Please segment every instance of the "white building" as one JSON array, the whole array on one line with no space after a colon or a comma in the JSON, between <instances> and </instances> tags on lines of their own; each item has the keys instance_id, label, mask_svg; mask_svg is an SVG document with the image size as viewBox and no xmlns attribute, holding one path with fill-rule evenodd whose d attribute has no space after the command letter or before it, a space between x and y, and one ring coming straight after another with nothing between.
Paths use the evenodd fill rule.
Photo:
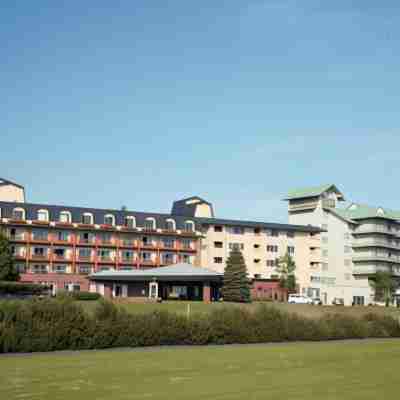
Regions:
<instances>
[{"instance_id":1,"label":"white building","mask_svg":"<svg viewBox=\"0 0 400 400\"><path fill-rule=\"evenodd\" d=\"M319 295L324 303L331 304L334 298L339 298L344 300L345 305L358 304L369 304L373 301L374 293L369 281L377 271L390 271L396 277L400 277L400 212L396 212L379 207L371 207L354 203L341 207L344 197L335 185L325 185L319 187L297 190L290 193L285 200L289 201L289 224L295 224L319 226L323 231L319 238L321 255L321 263L315 263L311 265L309 279L299 276L300 288L302 292L314 297Z\"/></svg>"}]
</instances>

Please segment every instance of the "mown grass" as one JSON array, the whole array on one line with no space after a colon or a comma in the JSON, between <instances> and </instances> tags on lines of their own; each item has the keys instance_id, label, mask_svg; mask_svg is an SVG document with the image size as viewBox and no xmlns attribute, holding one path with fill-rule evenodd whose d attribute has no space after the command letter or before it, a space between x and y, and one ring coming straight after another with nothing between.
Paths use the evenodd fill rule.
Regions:
<instances>
[{"instance_id":1,"label":"mown grass","mask_svg":"<svg viewBox=\"0 0 400 400\"><path fill-rule=\"evenodd\" d=\"M176 348L124 351L89 351L0 357L0 399L80 400L171 399L178 400L189 399L238 400L247 399L308 400L313 399L336 400L370 400L396 398L398 394L398 368L400 361L400 340L374 341L359 341L266 345Z\"/></svg>"},{"instance_id":2,"label":"mown grass","mask_svg":"<svg viewBox=\"0 0 400 400\"><path fill-rule=\"evenodd\" d=\"M239 307L251 310L255 309L259 305L264 303L258 302L254 302L250 304L224 303L214 303L208 304L201 302L170 301L161 303L121 303L119 305L131 313L139 314L159 310L167 310L171 312L175 312L181 314L185 314L189 311L191 313L208 313L226 306L231 307ZM353 307L333 306L324 306L302 305L274 302L267 302L268 305L283 311L294 312L302 316L316 318L320 317L328 313L337 313L355 317L364 315L372 312L381 315L389 315L395 317L400 317L400 309L393 307L367 307L357 306ZM93 301L87 302L80 302L86 310L90 311L94 310L97 302Z\"/></svg>"}]
</instances>

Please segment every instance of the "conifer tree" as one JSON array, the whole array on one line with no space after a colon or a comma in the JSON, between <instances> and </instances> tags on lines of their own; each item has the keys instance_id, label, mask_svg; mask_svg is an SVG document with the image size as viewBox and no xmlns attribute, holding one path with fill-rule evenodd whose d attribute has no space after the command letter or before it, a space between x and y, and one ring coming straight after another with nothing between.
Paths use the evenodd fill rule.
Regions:
<instances>
[{"instance_id":1,"label":"conifer tree","mask_svg":"<svg viewBox=\"0 0 400 400\"><path fill-rule=\"evenodd\" d=\"M0 281L19 281L19 274L14 264L14 259L11 250L10 244L7 238L0 232Z\"/></svg>"},{"instance_id":2,"label":"conifer tree","mask_svg":"<svg viewBox=\"0 0 400 400\"><path fill-rule=\"evenodd\" d=\"M240 302L251 302L250 283L247 274L247 270L243 256L240 250L235 249L231 251L226 263L224 274L223 283L222 294L225 301Z\"/></svg>"}]
</instances>

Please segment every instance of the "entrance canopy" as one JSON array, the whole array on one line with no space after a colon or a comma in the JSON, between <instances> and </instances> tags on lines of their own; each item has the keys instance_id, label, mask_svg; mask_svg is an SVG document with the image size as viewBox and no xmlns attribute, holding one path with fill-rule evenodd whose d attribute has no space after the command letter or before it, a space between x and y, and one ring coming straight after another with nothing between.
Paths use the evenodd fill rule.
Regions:
<instances>
[{"instance_id":1,"label":"entrance canopy","mask_svg":"<svg viewBox=\"0 0 400 400\"><path fill-rule=\"evenodd\" d=\"M120 282L125 281L129 282L132 281L168 281L181 282L185 281L196 282L222 282L223 274L190 264L184 263L180 263L164 267L152 268L145 270L138 269L128 270L107 270L95 273L89 276L90 280L95 281L116 281Z\"/></svg>"}]
</instances>

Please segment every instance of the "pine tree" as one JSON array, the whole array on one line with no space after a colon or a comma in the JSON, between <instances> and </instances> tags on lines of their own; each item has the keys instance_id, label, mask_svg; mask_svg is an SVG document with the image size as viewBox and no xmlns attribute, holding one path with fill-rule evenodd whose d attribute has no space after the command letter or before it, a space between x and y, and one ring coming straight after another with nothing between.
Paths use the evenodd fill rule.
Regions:
<instances>
[{"instance_id":1,"label":"pine tree","mask_svg":"<svg viewBox=\"0 0 400 400\"><path fill-rule=\"evenodd\" d=\"M222 294L225 301L240 302L251 302L250 283L247 275L247 271L244 259L242 253L237 248L231 251L226 263L224 274L223 283Z\"/></svg>"},{"instance_id":2,"label":"pine tree","mask_svg":"<svg viewBox=\"0 0 400 400\"><path fill-rule=\"evenodd\" d=\"M0 281L19 281L19 274L14 264L14 259L11 251L10 244L7 238L0 232Z\"/></svg>"}]
</instances>

